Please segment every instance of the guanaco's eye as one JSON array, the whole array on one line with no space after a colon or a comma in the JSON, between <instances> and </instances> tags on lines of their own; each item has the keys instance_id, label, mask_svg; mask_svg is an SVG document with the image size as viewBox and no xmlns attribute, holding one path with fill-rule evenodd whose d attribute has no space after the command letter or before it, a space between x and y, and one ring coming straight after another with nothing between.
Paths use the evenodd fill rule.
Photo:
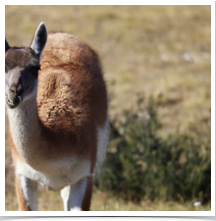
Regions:
<instances>
[{"instance_id":1,"label":"guanaco's eye","mask_svg":"<svg viewBox=\"0 0 216 221\"><path fill-rule=\"evenodd\" d=\"M41 70L40 67L40 65L36 66L35 65L32 69L32 74L36 76L38 75L38 71Z\"/></svg>"},{"instance_id":2,"label":"guanaco's eye","mask_svg":"<svg viewBox=\"0 0 216 221\"><path fill-rule=\"evenodd\" d=\"M37 71L41 70L40 65L36 66L35 65L34 70Z\"/></svg>"}]
</instances>

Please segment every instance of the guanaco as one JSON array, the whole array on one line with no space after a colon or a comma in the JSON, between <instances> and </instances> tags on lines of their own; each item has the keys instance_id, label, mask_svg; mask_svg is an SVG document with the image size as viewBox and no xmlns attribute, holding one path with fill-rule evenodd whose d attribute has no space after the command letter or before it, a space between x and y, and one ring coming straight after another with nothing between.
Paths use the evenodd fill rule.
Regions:
<instances>
[{"instance_id":1,"label":"guanaco","mask_svg":"<svg viewBox=\"0 0 216 221\"><path fill-rule=\"evenodd\" d=\"M78 37L65 33L52 32L48 34L45 24L41 22L36 30L30 47L10 47L5 39L5 82L6 106L12 141L11 150L13 163L15 167L15 185L20 211L33 211L38 210L38 200L37 183L44 185L50 190L60 191L64 204L64 210L90 210L90 206L92 194L94 172L102 167L104 159L109 136L108 101L106 86L101 65L98 54L87 44Z\"/></svg>"}]
</instances>

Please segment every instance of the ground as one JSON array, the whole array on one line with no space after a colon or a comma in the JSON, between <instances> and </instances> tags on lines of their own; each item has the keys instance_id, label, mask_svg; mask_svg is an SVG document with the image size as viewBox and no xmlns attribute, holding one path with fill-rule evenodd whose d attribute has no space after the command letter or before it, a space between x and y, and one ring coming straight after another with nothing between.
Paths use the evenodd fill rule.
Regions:
<instances>
[{"instance_id":1,"label":"ground","mask_svg":"<svg viewBox=\"0 0 216 221\"><path fill-rule=\"evenodd\" d=\"M177 131L182 132L190 130L192 124L202 129L204 124L211 116L211 6L5 6L5 28L6 38L10 46L26 46L30 45L34 32L41 21L45 22L48 30L62 31L78 35L93 46L98 52L102 62L110 98L109 115L112 122L115 118L116 127L125 121L123 111L136 111L136 101L140 96L145 98L145 103L151 95L159 100L158 116L163 125L162 137ZM191 203L187 202L178 203L174 202L163 203L160 199L153 203L146 199L141 204L125 203L119 199L115 199L107 193L103 193L95 188L93 197L92 210L203 210L209 207L193 207ZM17 203L14 196L13 171L8 145L9 135L7 118L6 120L6 187L6 210L17 210ZM45 192L40 189L40 210L62 210L63 207L59 193Z\"/></svg>"}]
</instances>

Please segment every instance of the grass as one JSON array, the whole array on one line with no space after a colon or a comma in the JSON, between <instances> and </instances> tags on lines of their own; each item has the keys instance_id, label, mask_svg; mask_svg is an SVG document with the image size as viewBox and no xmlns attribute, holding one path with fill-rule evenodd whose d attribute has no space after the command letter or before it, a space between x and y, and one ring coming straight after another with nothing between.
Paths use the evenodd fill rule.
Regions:
<instances>
[{"instance_id":1,"label":"grass","mask_svg":"<svg viewBox=\"0 0 216 221\"><path fill-rule=\"evenodd\" d=\"M10 46L29 45L34 32L41 21L46 23L48 30L59 30L81 36L99 52L104 69L104 74L110 97L110 109L109 113L111 121L118 119L114 123L117 128L124 122L124 111L136 111L136 105L137 96L143 96L147 98L152 96L159 99L158 116L163 126L161 137L178 132L192 131L192 126L203 131L203 137L207 135L206 130L210 131L210 127L206 128L205 120L211 118L211 18L211 6L205 6L24 6L12 5L5 7L5 17L6 37ZM108 195L103 205L101 205L101 194L108 194L95 191L93 198L92 210L99 210L194 210L190 203L184 202L180 204L176 202L163 203L159 198L157 202L142 203L144 205L124 204L121 200L114 199ZM17 205L14 199L13 178L13 171L8 145L9 136L6 122L6 210L17 210ZM58 210L61 203L57 193L49 193L40 194L40 210Z\"/></svg>"},{"instance_id":2,"label":"grass","mask_svg":"<svg viewBox=\"0 0 216 221\"><path fill-rule=\"evenodd\" d=\"M185 202L181 203L173 201L163 202L165 201L157 199L153 202L147 199L145 199L138 204L131 202L126 203L126 202L122 200L109 195L108 193L99 191L100 190L95 190L93 195L91 209L93 211L210 211L210 205L204 205L196 207L192 206L194 202ZM63 203L60 196L59 192L53 192L41 190L39 193L39 210L50 211L63 211ZM18 204L14 198L14 194L7 192L6 195L5 211L16 211L18 208Z\"/></svg>"}]
</instances>

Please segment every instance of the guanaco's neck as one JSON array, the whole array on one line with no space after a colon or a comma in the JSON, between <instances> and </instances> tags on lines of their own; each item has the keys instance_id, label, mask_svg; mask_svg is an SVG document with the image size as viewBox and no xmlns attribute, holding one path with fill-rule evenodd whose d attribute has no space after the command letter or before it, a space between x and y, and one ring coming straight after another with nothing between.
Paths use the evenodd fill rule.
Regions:
<instances>
[{"instance_id":1,"label":"guanaco's neck","mask_svg":"<svg viewBox=\"0 0 216 221\"><path fill-rule=\"evenodd\" d=\"M16 145L17 150L21 156L27 163L32 164L36 163L37 162L33 162L37 159L37 143L39 139L40 141L40 126L37 112L36 101L36 93L32 97L25 101L25 100L17 107L14 109L9 109L8 107L8 115L10 124L10 128L13 140Z\"/></svg>"}]
</instances>

